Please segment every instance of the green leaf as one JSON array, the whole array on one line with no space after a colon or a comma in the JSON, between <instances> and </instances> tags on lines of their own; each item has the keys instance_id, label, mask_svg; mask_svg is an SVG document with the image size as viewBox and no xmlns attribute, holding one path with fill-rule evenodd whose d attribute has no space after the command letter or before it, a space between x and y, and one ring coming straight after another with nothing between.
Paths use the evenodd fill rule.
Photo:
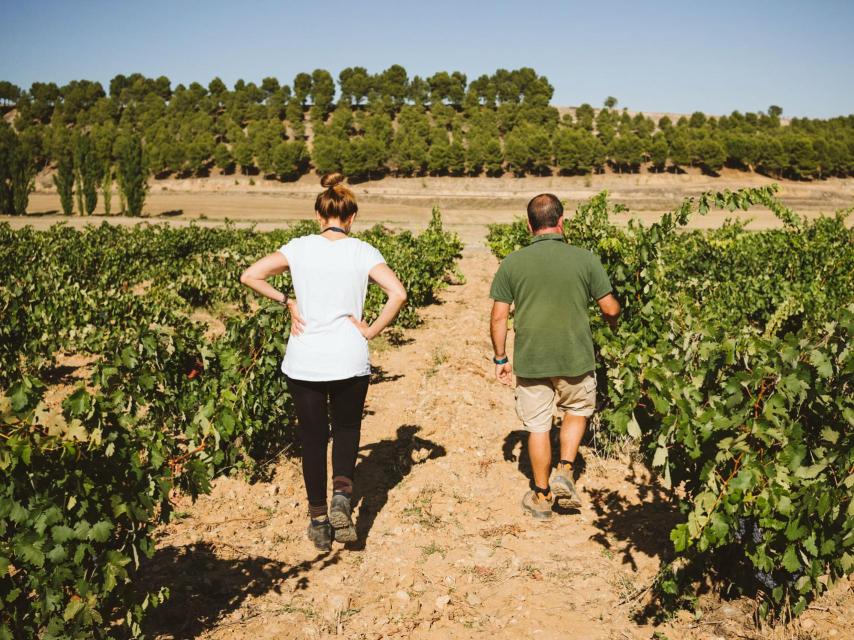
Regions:
<instances>
[{"instance_id":1,"label":"green leaf","mask_svg":"<svg viewBox=\"0 0 854 640\"><path fill-rule=\"evenodd\" d=\"M52 539L57 543L63 543L74 538L74 530L65 525L56 525L52 527L51 532Z\"/></svg>"},{"instance_id":2,"label":"green leaf","mask_svg":"<svg viewBox=\"0 0 854 640\"><path fill-rule=\"evenodd\" d=\"M686 524L679 524L670 532L670 538L674 545L675 551L678 553L686 550L688 546L689 536L688 529Z\"/></svg>"},{"instance_id":3,"label":"green leaf","mask_svg":"<svg viewBox=\"0 0 854 640\"><path fill-rule=\"evenodd\" d=\"M63 615L63 619L67 622L71 621L74 618L82 611L85 606L84 601L78 597L76 597L68 602Z\"/></svg>"},{"instance_id":4,"label":"green leaf","mask_svg":"<svg viewBox=\"0 0 854 640\"><path fill-rule=\"evenodd\" d=\"M627 429L628 435L636 439L640 439L642 436L642 432L633 412L632 413L627 425Z\"/></svg>"},{"instance_id":5,"label":"green leaf","mask_svg":"<svg viewBox=\"0 0 854 640\"><path fill-rule=\"evenodd\" d=\"M33 543L24 542L15 545L15 553L26 562L34 565L37 567L41 567L44 565L45 555L41 549Z\"/></svg>"},{"instance_id":6,"label":"green leaf","mask_svg":"<svg viewBox=\"0 0 854 640\"><path fill-rule=\"evenodd\" d=\"M782 559L782 563L784 568L791 573L793 573L802 567L798 557L794 545L788 545Z\"/></svg>"},{"instance_id":7,"label":"green leaf","mask_svg":"<svg viewBox=\"0 0 854 640\"><path fill-rule=\"evenodd\" d=\"M832 444L836 444L838 440L839 436L838 432L828 427L824 427L821 432L822 439Z\"/></svg>"},{"instance_id":8,"label":"green leaf","mask_svg":"<svg viewBox=\"0 0 854 640\"><path fill-rule=\"evenodd\" d=\"M108 540L113 529L113 524L107 521L100 521L92 526L88 533L88 539L92 541L102 543Z\"/></svg>"}]
</instances>

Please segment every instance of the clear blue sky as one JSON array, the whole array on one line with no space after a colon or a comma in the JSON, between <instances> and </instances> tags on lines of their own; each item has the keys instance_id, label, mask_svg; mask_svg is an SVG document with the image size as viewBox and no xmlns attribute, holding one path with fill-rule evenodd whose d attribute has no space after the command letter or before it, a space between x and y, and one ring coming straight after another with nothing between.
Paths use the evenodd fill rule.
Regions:
<instances>
[{"instance_id":1,"label":"clear blue sky","mask_svg":"<svg viewBox=\"0 0 854 640\"><path fill-rule=\"evenodd\" d=\"M459 70L473 78L496 69L529 66L546 75L555 87L554 104L575 105L586 101L598 107L608 94L617 97L621 106L644 111L727 113L733 110L765 110L771 103L784 107L784 115L820 117L854 113L854 0L698 1L519 2L415 1L313 2L209 1L45 0L38 2L0 0L0 77L26 88L34 81L99 80L105 85L114 74L138 72L151 76L166 75L175 84L221 77L229 86L238 78L257 81L270 74L289 84L297 72L325 68L336 76L343 67L360 65L375 73L394 63L402 64L410 75Z\"/></svg>"}]
</instances>

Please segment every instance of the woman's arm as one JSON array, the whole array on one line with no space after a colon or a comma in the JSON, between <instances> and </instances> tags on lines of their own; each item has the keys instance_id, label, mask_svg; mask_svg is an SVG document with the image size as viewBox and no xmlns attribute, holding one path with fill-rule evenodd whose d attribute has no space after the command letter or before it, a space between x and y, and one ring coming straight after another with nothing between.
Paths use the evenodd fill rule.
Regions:
<instances>
[{"instance_id":1,"label":"woman's arm","mask_svg":"<svg viewBox=\"0 0 854 640\"><path fill-rule=\"evenodd\" d=\"M351 320L367 340L372 339L391 323L407 300L407 294L402 284L387 264L381 263L372 268L369 274L370 279L381 287L386 294L388 299L376 320L370 325L351 316Z\"/></svg>"},{"instance_id":2,"label":"woman's arm","mask_svg":"<svg viewBox=\"0 0 854 640\"><path fill-rule=\"evenodd\" d=\"M296 300L279 291L265 280L269 277L283 273L289 267L287 259L281 252L274 252L263 257L246 269L240 276L240 282L262 295L272 300L286 305L290 312L292 320L291 325L291 334L300 335L304 328L304 322L298 311Z\"/></svg>"}]
</instances>

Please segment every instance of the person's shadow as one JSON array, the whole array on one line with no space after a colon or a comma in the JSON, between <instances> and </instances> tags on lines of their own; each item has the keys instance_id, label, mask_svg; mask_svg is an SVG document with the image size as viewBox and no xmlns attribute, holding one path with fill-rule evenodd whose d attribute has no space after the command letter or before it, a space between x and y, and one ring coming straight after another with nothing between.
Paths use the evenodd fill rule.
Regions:
<instances>
[{"instance_id":1,"label":"person's shadow","mask_svg":"<svg viewBox=\"0 0 854 640\"><path fill-rule=\"evenodd\" d=\"M349 544L348 548L357 550L364 549L367 537L378 515L387 503L390 491L408 475L414 466L447 455L444 446L416 436L421 427L414 425L401 425L397 430L395 439L387 439L361 447L359 460L355 473L353 504L354 511L358 504L358 514L355 525L358 536L357 542Z\"/></svg>"},{"instance_id":2,"label":"person's shadow","mask_svg":"<svg viewBox=\"0 0 854 640\"><path fill-rule=\"evenodd\" d=\"M528 479L530 490L535 488L534 480L528 452L528 432L524 430L513 430L505 437L502 447L504 461L517 462L519 472ZM556 420L550 433L552 456L551 467L555 468L560 459L560 420ZM586 464L583 455L579 450L573 468L573 478L576 482L585 470ZM576 509L566 509L556 504L554 510L558 513L578 513Z\"/></svg>"}]
</instances>

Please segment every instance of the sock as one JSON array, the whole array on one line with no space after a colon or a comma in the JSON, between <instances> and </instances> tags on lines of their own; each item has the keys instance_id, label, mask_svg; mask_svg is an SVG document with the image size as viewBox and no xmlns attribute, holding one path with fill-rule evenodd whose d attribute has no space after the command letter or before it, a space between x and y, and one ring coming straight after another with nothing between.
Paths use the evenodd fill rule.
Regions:
<instances>
[{"instance_id":1,"label":"sock","mask_svg":"<svg viewBox=\"0 0 854 640\"><path fill-rule=\"evenodd\" d=\"M534 491L538 494L544 497L546 497L550 494L550 490L549 488L543 489L534 485Z\"/></svg>"},{"instance_id":2,"label":"sock","mask_svg":"<svg viewBox=\"0 0 854 640\"><path fill-rule=\"evenodd\" d=\"M325 503L321 505L309 505L309 514L312 519L313 520L317 519L321 520L327 517L327 506Z\"/></svg>"},{"instance_id":3,"label":"sock","mask_svg":"<svg viewBox=\"0 0 854 640\"><path fill-rule=\"evenodd\" d=\"M571 461L561 459L559 462L559 465L566 466L570 468L574 467L573 466L573 462Z\"/></svg>"},{"instance_id":4,"label":"sock","mask_svg":"<svg viewBox=\"0 0 854 640\"><path fill-rule=\"evenodd\" d=\"M333 476L333 493L345 495L351 497L353 490L353 480L345 476Z\"/></svg>"}]
</instances>

